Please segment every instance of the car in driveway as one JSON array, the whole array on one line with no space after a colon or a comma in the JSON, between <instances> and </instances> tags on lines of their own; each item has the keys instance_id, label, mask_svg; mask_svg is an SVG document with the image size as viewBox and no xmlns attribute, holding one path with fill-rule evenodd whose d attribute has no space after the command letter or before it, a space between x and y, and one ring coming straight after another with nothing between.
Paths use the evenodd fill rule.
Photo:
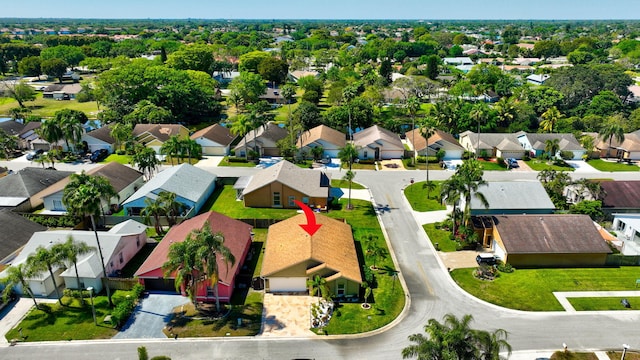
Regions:
<instances>
[{"instance_id":1,"label":"car in driveway","mask_svg":"<svg viewBox=\"0 0 640 360\"><path fill-rule=\"evenodd\" d=\"M519 165L517 159L513 158L508 158L507 161L508 167L511 168L519 168Z\"/></svg>"},{"instance_id":2,"label":"car in driveway","mask_svg":"<svg viewBox=\"0 0 640 360\"><path fill-rule=\"evenodd\" d=\"M496 265L498 261L498 259L495 255L487 253L479 253L476 258L476 262L480 265Z\"/></svg>"},{"instance_id":3,"label":"car in driveway","mask_svg":"<svg viewBox=\"0 0 640 360\"><path fill-rule=\"evenodd\" d=\"M26 159L30 161L38 159L44 152L44 150L40 149L36 150L34 150L27 153Z\"/></svg>"},{"instance_id":4,"label":"car in driveway","mask_svg":"<svg viewBox=\"0 0 640 360\"><path fill-rule=\"evenodd\" d=\"M101 161L105 159L109 156L109 154L108 150L104 149L98 149L100 150L95 150L90 156L90 158L89 158L91 162L96 163Z\"/></svg>"}]
</instances>

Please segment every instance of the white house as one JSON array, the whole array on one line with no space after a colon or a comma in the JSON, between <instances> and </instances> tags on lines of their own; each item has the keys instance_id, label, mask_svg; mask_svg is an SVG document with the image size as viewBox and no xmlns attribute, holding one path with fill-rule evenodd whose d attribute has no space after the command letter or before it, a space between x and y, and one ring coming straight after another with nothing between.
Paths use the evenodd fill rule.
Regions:
<instances>
[{"instance_id":1,"label":"white house","mask_svg":"<svg viewBox=\"0 0 640 360\"><path fill-rule=\"evenodd\" d=\"M524 149L530 152L534 156L539 156L546 152L545 150L547 141L557 139L559 149L558 153L563 152L569 152L573 154L572 157L573 160L580 160L587 152L580 144L573 134L569 133L557 134L559 133L527 133L522 131L515 134ZM553 154L556 156L559 154Z\"/></svg>"},{"instance_id":2,"label":"white house","mask_svg":"<svg viewBox=\"0 0 640 360\"><path fill-rule=\"evenodd\" d=\"M230 145L236 137L230 133L229 129L218 124L215 124L208 127L201 129L190 136L191 140L197 141L195 142L202 146L202 155L214 155L221 156L228 155L230 151Z\"/></svg>"},{"instance_id":3,"label":"white house","mask_svg":"<svg viewBox=\"0 0 640 360\"><path fill-rule=\"evenodd\" d=\"M358 152L359 159L372 159L376 160L389 159L398 159L403 157L404 153L404 147L400 138L398 135L390 131L375 125L358 132L353 135L353 142Z\"/></svg>"},{"instance_id":4,"label":"white house","mask_svg":"<svg viewBox=\"0 0 640 360\"><path fill-rule=\"evenodd\" d=\"M526 77L526 79L529 83L537 85L544 85L544 84L550 77L550 75L546 74L532 74Z\"/></svg>"},{"instance_id":5,"label":"white house","mask_svg":"<svg viewBox=\"0 0 640 360\"><path fill-rule=\"evenodd\" d=\"M114 138L110 135L111 129L110 125L106 125L99 128L82 134L81 141L88 151L91 152L102 149L105 149L112 153L116 150L114 146L116 142Z\"/></svg>"},{"instance_id":6,"label":"white house","mask_svg":"<svg viewBox=\"0 0 640 360\"><path fill-rule=\"evenodd\" d=\"M625 255L640 255L640 213L614 213L613 228L618 234L618 239L622 239L622 248L621 252Z\"/></svg>"}]
</instances>

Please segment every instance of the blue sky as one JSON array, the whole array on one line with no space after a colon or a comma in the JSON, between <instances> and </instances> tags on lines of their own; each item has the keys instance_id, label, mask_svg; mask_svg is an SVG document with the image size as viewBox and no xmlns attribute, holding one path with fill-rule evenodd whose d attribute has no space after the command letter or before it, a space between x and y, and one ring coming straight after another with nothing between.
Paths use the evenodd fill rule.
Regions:
<instances>
[{"instance_id":1,"label":"blue sky","mask_svg":"<svg viewBox=\"0 0 640 360\"><path fill-rule=\"evenodd\" d=\"M296 0L184 0L180 1L164 0L67 0L60 1L44 0L5 1L0 17L18 17L41 18L61 17L66 18L159 18L182 19L188 18L217 19L223 18L228 19L640 19L640 0L456 0L318 0L314 1Z\"/></svg>"}]
</instances>

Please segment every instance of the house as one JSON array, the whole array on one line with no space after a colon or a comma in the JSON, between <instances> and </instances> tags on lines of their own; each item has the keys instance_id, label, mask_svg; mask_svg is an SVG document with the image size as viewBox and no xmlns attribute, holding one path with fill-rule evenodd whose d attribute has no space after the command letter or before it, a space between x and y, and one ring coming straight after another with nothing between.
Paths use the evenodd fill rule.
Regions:
<instances>
[{"instance_id":1,"label":"house","mask_svg":"<svg viewBox=\"0 0 640 360\"><path fill-rule=\"evenodd\" d=\"M0 178L0 208L4 207L12 209L16 211L30 211L43 203L42 194L46 189L67 178L73 173L71 172L31 167L27 167L13 174Z\"/></svg>"},{"instance_id":2,"label":"house","mask_svg":"<svg viewBox=\"0 0 640 360\"><path fill-rule=\"evenodd\" d=\"M132 168L116 162L111 162L102 166L91 169L86 172L90 176L101 176L107 179L118 195L109 201L102 204L104 213L109 213L115 210L119 207L120 202L128 198L144 184L143 174ZM66 212L66 208L62 201L65 186L69 183L69 177L60 181L46 190L42 195L45 210L53 212Z\"/></svg>"},{"instance_id":3,"label":"house","mask_svg":"<svg viewBox=\"0 0 640 360\"><path fill-rule=\"evenodd\" d=\"M314 147L322 147L323 151L322 157L337 158L341 149L345 147L346 141L346 135L325 125L320 125L307 131L302 132L298 138L296 145L300 152L304 152L307 154L311 154Z\"/></svg>"},{"instance_id":4,"label":"house","mask_svg":"<svg viewBox=\"0 0 640 360\"><path fill-rule=\"evenodd\" d=\"M268 88L266 88L265 93L264 93L258 97L260 98L258 99L267 101L270 104L284 104L285 100L282 94L280 89Z\"/></svg>"},{"instance_id":5,"label":"house","mask_svg":"<svg viewBox=\"0 0 640 360\"><path fill-rule=\"evenodd\" d=\"M235 263L226 263L219 257L217 261L219 271L218 290L219 299L223 301L229 301L236 286L236 279L250 251L252 240L252 227L245 223L215 212L206 212L172 227L136 272L135 275L147 290L175 291L175 274L165 275L162 267L168 259L169 251L171 244L185 241L193 230L201 230L207 222L213 234L220 232L224 237L224 244L235 258ZM211 280L206 280L206 284L197 289L196 300L205 302L215 300Z\"/></svg>"},{"instance_id":6,"label":"house","mask_svg":"<svg viewBox=\"0 0 640 360\"><path fill-rule=\"evenodd\" d=\"M553 215L495 215L474 220L474 227L482 239L489 243L495 255L503 261L517 268L562 267L584 267L605 266L607 257L612 251L588 215L562 214ZM475 226L481 223L481 227Z\"/></svg>"},{"instance_id":7,"label":"house","mask_svg":"<svg viewBox=\"0 0 640 360\"><path fill-rule=\"evenodd\" d=\"M593 134L596 143L595 147L600 153L600 157L610 157L628 160L640 160L640 130L636 130L635 132L624 134L624 139L622 142L618 142L614 136L609 143L609 139L602 139L598 134Z\"/></svg>"},{"instance_id":8,"label":"house","mask_svg":"<svg viewBox=\"0 0 640 360\"><path fill-rule=\"evenodd\" d=\"M280 156L280 150L277 145L278 141L287 137L289 132L285 129L272 122L270 122L253 131L249 131L237 145L234 149L236 156L245 157L246 155L245 151L256 151L260 157L263 156Z\"/></svg>"},{"instance_id":9,"label":"house","mask_svg":"<svg viewBox=\"0 0 640 360\"><path fill-rule=\"evenodd\" d=\"M570 152L572 155L571 160L580 160L586 154L587 150L583 148L573 134L569 133L557 134L559 133L527 133L522 131L515 134L524 149L528 151L534 157L538 157L545 153L546 143L549 140L558 139L559 152L552 155L557 156L563 152Z\"/></svg>"},{"instance_id":10,"label":"house","mask_svg":"<svg viewBox=\"0 0 640 360\"><path fill-rule=\"evenodd\" d=\"M39 150L32 146L31 142L40 138L36 131L39 129L42 124L41 122L32 121L25 124L24 128L20 131L18 135L20 143L19 147L26 149ZM42 150L49 150L48 146Z\"/></svg>"},{"instance_id":11,"label":"house","mask_svg":"<svg viewBox=\"0 0 640 360\"><path fill-rule=\"evenodd\" d=\"M102 281L103 271L100 261L100 256L96 250L98 245L94 231L66 230L53 230L35 232L18 256L10 264L14 266L25 263L28 257L41 246L49 250L53 245L66 242L69 237L78 242L83 242L94 249L91 252L78 256L77 266L80 283L78 285L74 266L70 263L65 266L54 266L53 271L58 287L62 284L71 289L93 287L97 293L103 290ZM115 226L108 231L98 233L107 276L116 276L138 252L147 243L146 226L133 220L128 220ZM54 292L53 280L48 272L44 271L27 279L31 289L36 296L46 297ZM6 273L0 273L0 277L5 277ZM23 289L15 289L21 293Z\"/></svg>"},{"instance_id":12,"label":"house","mask_svg":"<svg viewBox=\"0 0 640 360\"><path fill-rule=\"evenodd\" d=\"M472 193L471 199L470 210L472 216L481 215L510 214L551 214L555 211L555 207L540 181L504 181L488 182L478 186L478 190ZM481 200L474 194L481 193L489 204L486 208Z\"/></svg>"},{"instance_id":13,"label":"house","mask_svg":"<svg viewBox=\"0 0 640 360\"><path fill-rule=\"evenodd\" d=\"M81 85L77 83L72 84L54 84L50 85L43 89L43 98L46 98L58 100L68 100L75 99L77 95L82 89ZM63 75L63 80L65 79Z\"/></svg>"},{"instance_id":14,"label":"house","mask_svg":"<svg viewBox=\"0 0 640 360\"><path fill-rule=\"evenodd\" d=\"M236 78L240 76L240 72L236 71L217 71L213 73L213 79L217 81L218 83L223 84L227 84L231 82L234 78Z\"/></svg>"},{"instance_id":15,"label":"house","mask_svg":"<svg viewBox=\"0 0 640 360\"><path fill-rule=\"evenodd\" d=\"M17 136L21 133L25 126L25 125L17 121L11 120L7 120L9 121L0 121L0 129L4 130L8 135L13 136Z\"/></svg>"},{"instance_id":16,"label":"house","mask_svg":"<svg viewBox=\"0 0 640 360\"><path fill-rule=\"evenodd\" d=\"M288 81L292 82L297 83L300 78L308 76L319 77L320 73L316 71L312 70L297 70L293 71L288 72Z\"/></svg>"},{"instance_id":17,"label":"house","mask_svg":"<svg viewBox=\"0 0 640 360\"><path fill-rule=\"evenodd\" d=\"M189 136L189 130L182 125L178 124L136 124L133 130L133 135L138 142L146 146L155 150L157 154L160 154L162 145L172 136L176 136L181 139L187 139Z\"/></svg>"},{"instance_id":18,"label":"house","mask_svg":"<svg viewBox=\"0 0 640 360\"><path fill-rule=\"evenodd\" d=\"M472 59L468 57L446 57L444 58L443 59L443 63L446 65L458 66L463 65L475 65Z\"/></svg>"},{"instance_id":19,"label":"house","mask_svg":"<svg viewBox=\"0 0 640 360\"><path fill-rule=\"evenodd\" d=\"M519 142L517 136L511 133L482 133L478 134L471 131L466 131L460 134L459 142L464 148L473 153L479 154L480 157L501 157L505 159L509 158L522 159L526 151Z\"/></svg>"},{"instance_id":20,"label":"house","mask_svg":"<svg viewBox=\"0 0 640 360\"><path fill-rule=\"evenodd\" d=\"M376 125L353 134L353 142L358 152L358 158L363 160L368 159L380 160L387 159L398 159L403 157L404 153L404 147L400 138L397 134Z\"/></svg>"},{"instance_id":21,"label":"house","mask_svg":"<svg viewBox=\"0 0 640 360\"><path fill-rule=\"evenodd\" d=\"M230 133L229 129L218 124L215 124L197 131L189 137L202 147L202 155L224 156L229 154L230 150L230 145L236 137Z\"/></svg>"},{"instance_id":22,"label":"house","mask_svg":"<svg viewBox=\"0 0 640 360\"><path fill-rule=\"evenodd\" d=\"M602 201L602 210L608 218L614 213L640 213L640 180L631 181L601 181L600 183L603 189L606 194Z\"/></svg>"},{"instance_id":23,"label":"house","mask_svg":"<svg viewBox=\"0 0 640 360\"><path fill-rule=\"evenodd\" d=\"M160 192L171 192L176 194L176 200L182 204L184 210L181 216L188 218L195 216L201 209L215 189L216 175L186 163L163 170L141 187L132 195L124 201L122 205L125 209L125 213L131 215L138 215L142 209L146 207L146 200L155 201Z\"/></svg>"},{"instance_id":24,"label":"house","mask_svg":"<svg viewBox=\"0 0 640 360\"><path fill-rule=\"evenodd\" d=\"M536 85L544 85L545 82L550 78L550 74L532 74L526 77L527 82Z\"/></svg>"},{"instance_id":25,"label":"house","mask_svg":"<svg viewBox=\"0 0 640 360\"><path fill-rule=\"evenodd\" d=\"M92 153L97 150L104 149L108 150L109 154L115 152L116 148L116 141L111 135L111 124L108 124L97 129L84 133L81 138L82 143L87 152L91 152Z\"/></svg>"},{"instance_id":26,"label":"house","mask_svg":"<svg viewBox=\"0 0 640 360\"><path fill-rule=\"evenodd\" d=\"M406 139L412 146L419 156L436 156L437 152L441 150L445 152L444 155L443 160L448 160L461 159L464 152L464 149L452 135L440 130L436 130L432 136L430 136L428 140L421 134L420 129L415 129L406 133Z\"/></svg>"},{"instance_id":27,"label":"house","mask_svg":"<svg viewBox=\"0 0 640 360\"><path fill-rule=\"evenodd\" d=\"M299 214L288 219L269 226L262 266L261 275L265 280L265 290L272 293L308 293L307 281L317 276L324 278L330 293L334 294L339 297L344 296L358 297L362 280L361 272L351 228L347 223L316 213L316 222L322 226L311 236L298 225L306 223L305 214Z\"/></svg>"},{"instance_id":28,"label":"house","mask_svg":"<svg viewBox=\"0 0 640 360\"><path fill-rule=\"evenodd\" d=\"M621 253L625 255L640 255L640 213L626 213L624 214L613 214L613 223L612 227L617 233L618 237L622 242Z\"/></svg>"},{"instance_id":29,"label":"house","mask_svg":"<svg viewBox=\"0 0 640 360\"><path fill-rule=\"evenodd\" d=\"M0 211L0 227L3 231L0 231L0 267L6 265L12 261L19 251L29 240L35 232L48 230L47 228L7 209L4 209Z\"/></svg>"},{"instance_id":30,"label":"house","mask_svg":"<svg viewBox=\"0 0 640 360\"><path fill-rule=\"evenodd\" d=\"M331 174L320 171L308 169L303 169L287 161L283 160L274 165L260 171L251 177L242 191L245 207L299 208L294 201L297 200L310 206L326 209L332 200L331 185Z\"/></svg>"}]
</instances>

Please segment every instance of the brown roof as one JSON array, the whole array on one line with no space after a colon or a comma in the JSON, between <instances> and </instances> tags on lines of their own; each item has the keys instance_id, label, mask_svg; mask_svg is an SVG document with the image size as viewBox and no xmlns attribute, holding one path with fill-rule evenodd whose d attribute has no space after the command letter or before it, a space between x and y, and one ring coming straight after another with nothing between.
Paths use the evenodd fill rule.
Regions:
<instances>
[{"instance_id":1,"label":"brown roof","mask_svg":"<svg viewBox=\"0 0 640 360\"><path fill-rule=\"evenodd\" d=\"M115 139L111 136L110 131L111 133L111 124L107 124L107 125L87 133L87 135L102 141L109 144L113 144L115 143Z\"/></svg>"},{"instance_id":2,"label":"brown roof","mask_svg":"<svg viewBox=\"0 0 640 360\"><path fill-rule=\"evenodd\" d=\"M251 243L250 239L252 226L240 221L226 216L216 212L211 211L197 216L171 228L159 244L155 248L146 260L135 273L135 276L140 276L144 277L146 273L161 269L164 264L167 261L170 245L175 242L182 242L187 239L192 230L196 230L202 229L207 220L213 233L221 232L225 238L224 245L229 249L236 259L235 264L229 266L219 257L218 262L220 282L229 284L233 281L233 277L237 269L243 262L242 257L246 249Z\"/></svg>"},{"instance_id":3,"label":"brown roof","mask_svg":"<svg viewBox=\"0 0 640 360\"><path fill-rule=\"evenodd\" d=\"M455 138L450 134L440 130L436 129L435 133L430 137L428 142L430 146L431 146L441 141L445 141L461 149L463 149ZM415 129L410 131L406 132L406 139L412 142L414 141L414 134L415 136L415 144L412 144L417 151L421 151L427 147L427 141L425 137L420 134L420 129Z\"/></svg>"},{"instance_id":4,"label":"brown roof","mask_svg":"<svg viewBox=\"0 0 640 360\"><path fill-rule=\"evenodd\" d=\"M553 215L498 215L492 217L494 225L500 236L508 254L537 254L544 253L565 254L588 253L611 253L610 249L588 215L563 215L555 214Z\"/></svg>"},{"instance_id":5,"label":"brown roof","mask_svg":"<svg viewBox=\"0 0 640 360\"><path fill-rule=\"evenodd\" d=\"M622 142L618 142L614 136L611 140L611 147L623 149L627 151L640 151L640 130L630 133L624 134L624 139ZM597 134L589 134L596 139L596 143L595 147L599 149L609 149L609 139L603 139Z\"/></svg>"},{"instance_id":6,"label":"brown roof","mask_svg":"<svg viewBox=\"0 0 640 360\"><path fill-rule=\"evenodd\" d=\"M356 146L366 147L371 144L380 140L383 140L387 142L391 145L395 145L396 149L404 149L400 138L398 135L391 131L378 126L379 125L374 125L370 127L355 133L353 136L353 141Z\"/></svg>"},{"instance_id":7,"label":"brown roof","mask_svg":"<svg viewBox=\"0 0 640 360\"><path fill-rule=\"evenodd\" d=\"M285 160L282 160L276 164L260 171L253 176L243 191L243 195L248 194L265 186L274 182L278 182L304 194L311 197L328 197L330 184L331 175L317 170L303 169Z\"/></svg>"},{"instance_id":8,"label":"brown roof","mask_svg":"<svg viewBox=\"0 0 640 360\"><path fill-rule=\"evenodd\" d=\"M42 124L42 122L37 121L33 121L27 123L18 135L21 136L29 131L32 131L38 129Z\"/></svg>"},{"instance_id":9,"label":"brown roof","mask_svg":"<svg viewBox=\"0 0 640 360\"><path fill-rule=\"evenodd\" d=\"M344 147L346 142L346 138L345 134L341 132L331 128L325 125L320 125L301 134L297 141L297 147L301 148L321 139L327 142L335 145L340 148Z\"/></svg>"},{"instance_id":10,"label":"brown roof","mask_svg":"<svg viewBox=\"0 0 640 360\"><path fill-rule=\"evenodd\" d=\"M338 273L343 277L356 282L362 282L360 268L350 225L320 214L315 214L316 222L322 225L314 235L310 236L298 225L308 223L304 214L300 214L270 226L267 237L266 246L261 272L261 276L269 276L295 265L307 262L320 263L324 265L323 269L328 269Z\"/></svg>"},{"instance_id":11,"label":"brown roof","mask_svg":"<svg viewBox=\"0 0 640 360\"><path fill-rule=\"evenodd\" d=\"M133 130L133 134L136 138L146 132L150 134L159 140L163 142L167 140L172 136L176 135L180 135L180 131L184 126L177 124L136 124Z\"/></svg>"},{"instance_id":12,"label":"brown roof","mask_svg":"<svg viewBox=\"0 0 640 360\"><path fill-rule=\"evenodd\" d=\"M640 208L640 181L602 181L600 183L606 194L603 201L603 208Z\"/></svg>"},{"instance_id":13,"label":"brown roof","mask_svg":"<svg viewBox=\"0 0 640 360\"><path fill-rule=\"evenodd\" d=\"M215 124L208 127L202 129L194 133L189 137L193 140L203 137L214 142L224 146L228 146L236 137L230 133L229 129L225 127L218 124Z\"/></svg>"}]
</instances>

